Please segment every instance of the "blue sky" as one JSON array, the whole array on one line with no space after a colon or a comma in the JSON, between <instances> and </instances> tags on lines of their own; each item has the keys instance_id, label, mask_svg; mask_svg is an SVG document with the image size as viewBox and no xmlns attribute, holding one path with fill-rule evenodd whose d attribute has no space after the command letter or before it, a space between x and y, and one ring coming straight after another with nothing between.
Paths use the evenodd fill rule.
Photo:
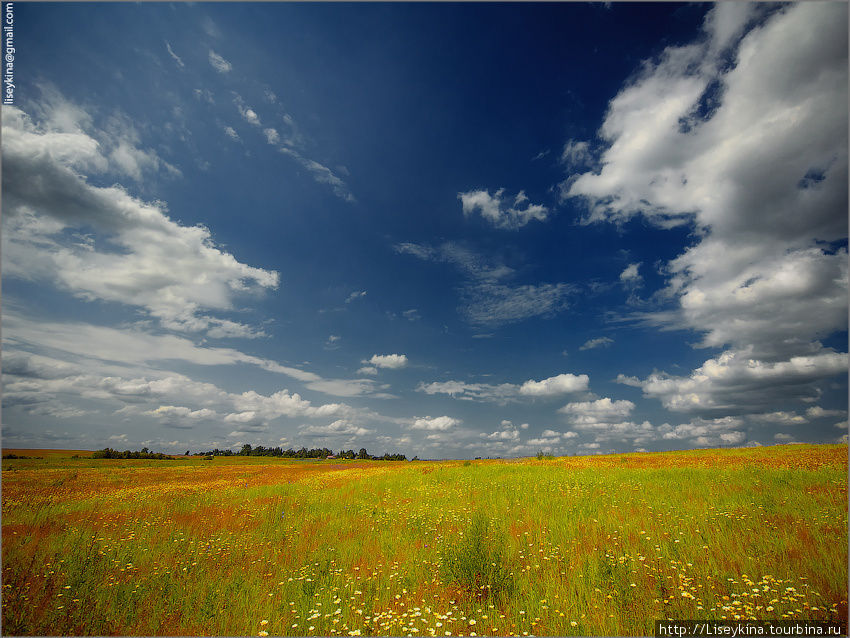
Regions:
<instances>
[{"instance_id":1,"label":"blue sky","mask_svg":"<svg viewBox=\"0 0 850 638\"><path fill-rule=\"evenodd\" d=\"M250 4L16 4L16 105L3 108L3 443L4 447L149 448L177 452L254 444L396 452L428 458L600 453L847 440L847 4Z\"/></svg>"}]
</instances>

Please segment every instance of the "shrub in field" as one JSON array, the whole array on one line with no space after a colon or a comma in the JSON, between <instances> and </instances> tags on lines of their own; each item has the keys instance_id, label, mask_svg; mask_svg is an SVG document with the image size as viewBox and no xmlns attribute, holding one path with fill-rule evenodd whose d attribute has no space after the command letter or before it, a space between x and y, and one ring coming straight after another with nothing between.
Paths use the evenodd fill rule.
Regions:
<instances>
[{"instance_id":1,"label":"shrub in field","mask_svg":"<svg viewBox=\"0 0 850 638\"><path fill-rule=\"evenodd\" d=\"M490 597L497 599L511 594L513 587L513 577L503 563L502 550L506 542L504 535L491 528L489 519L480 512L473 517L470 524L463 534L443 551L442 572L444 581L459 587L475 598L481 599Z\"/></svg>"}]
</instances>

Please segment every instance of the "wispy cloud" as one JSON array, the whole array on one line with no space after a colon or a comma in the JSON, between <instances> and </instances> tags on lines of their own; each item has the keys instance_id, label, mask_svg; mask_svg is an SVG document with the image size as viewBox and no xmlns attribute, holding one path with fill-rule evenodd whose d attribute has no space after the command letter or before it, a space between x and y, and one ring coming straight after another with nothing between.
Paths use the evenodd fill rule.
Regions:
<instances>
[{"instance_id":1,"label":"wispy cloud","mask_svg":"<svg viewBox=\"0 0 850 638\"><path fill-rule=\"evenodd\" d=\"M165 43L167 51L174 61L177 63L178 67L183 68L185 67L185 65L181 58L173 51L169 43L166 41Z\"/></svg>"},{"instance_id":2,"label":"wispy cloud","mask_svg":"<svg viewBox=\"0 0 850 638\"><path fill-rule=\"evenodd\" d=\"M201 26L205 33L209 36L213 38L219 38L222 34L220 29L216 23L212 19L205 15L201 22Z\"/></svg>"},{"instance_id":3,"label":"wispy cloud","mask_svg":"<svg viewBox=\"0 0 850 638\"><path fill-rule=\"evenodd\" d=\"M346 298L345 303L348 304L358 299L365 297L367 295L367 291L354 291Z\"/></svg>"},{"instance_id":4,"label":"wispy cloud","mask_svg":"<svg viewBox=\"0 0 850 638\"><path fill-rule=\"evenodd\" d=\"M515 398L520 386L508 383L500 384L470 383L461 381L451 380L431 383L420 382L416 390L430 395L445 394L457 399L470 401L489 402L502 404Z\"/></svg>"},{"instance_id":5,"label":"wispy cloud","mask_svg":"<svg viewBox=\"0 0 850 638\"><path fill-rule=\"evenodd\" d=\"M476 212L495 227L504 229L513 230L519 229L533 220L544 221L548 218L549 211L545 206L530 203L524 191L520 191L514 198L503 198L505 188L500 188L491 196L488 190L477 190L459 193L458 197L461 201L464 215L468 216Z\"/></svg>"},{"instance_id":6,"label":"wispy cloud","mask_svg":"<svg viewBox=\"0 0 850 638\"><path fill-rule=\"evenodd\" d=\"M613 339L608 337L600 337L587 340L583 345L578 348L582 351L603 347L608 347L615 342Z\"/></svg>"},{"instance_id":7,"label":"wispy cloud","mask_svg":"<svg viewBox=\"0 0 850 638\"><path fill-rule=\"evenodd\" d=\"M294 159L311 174L314 180L320 183L328 184L339 198L351 202L357 201L350 191L345 181L340 178L327 167L314 160L305 157L297 151L289 147L283 146L277 149L282 153Z\"/></svg>"},{"instance_id":8,"label":"wispy cloud","mask_svg":"<svg viewBox=\"0 0 850 638\"><path fill-rule=\"evenodd\" d=\"M538 381L528 380L521 384L504 383L500 384L472 383L452 380L448 381L427 383L421 382L415 390L429 394L445 394L457 399L484 402L503 403L525 397L539 397L543 398L588 391L589 377L585 374L575 375L568 372Z\"/></svg>"},{"instance_id":9,"label":"wispy cloud","mask_svg":"<svg viewBox=\"0 0 850 638\"><path fill-rule=\"evenodd\" d=\"M326 184L330 186L336 196L348 202L356 201L346 182L326 166L306 156L294 147L302 142L302 137L295 122L291 116L287 114L283 115L283 120L291 130L291 134L287 139L283 139L278 129L271 127L264 128L259 114L256 109L249 106L240 94L234 91L234 102L241 117L250 124L262 130L263 137L268 144L274 146L281 153L293 159L308 172L316 183Z\"/></svg>"},{"instance_id":10,"label":"wispy cloud","mask_svg":"<svg viewBox=\"0 0 850 638\"><path fill-rule=\"evenodd\" d=\"M586 168L586 166L591 160L591 153L589 143L585 141L569 140L564 145L560 158L561 162L567 169L580 168Z\"/></svg>"},{"instance_id":11,"label":"wispy cloud","mask_svg":"<svg viewBox=\"0 0 850 638\"><path fill-rule=\"evenodd\" d=\"M462 244L457 242L448 241L436 246L407 242L397 243L393 248L398 254L409 254L422 260L447 263L454 265L467 277L474 280L494 282L507 277L514 273L513 269L495 261L488 259Z\"/></svg>"},{"instance_id":12,"label":"wispy cloud","mask_svg":"<svg viewBox=\"0 0 850 638\"><path fill-rule=\"evenodd\" d=\"M568 308L568 296L576 289L572 286L566 283L510 286L505 284L480 283L474 286L468 286L462 290L461 296L463 303L461 312L468 322L477 326L497 326L520 322L533 317L550 317Z\"/></svg>"},{"instance_id":13,"label":"wispy cloud","mask_svg":"<svg viewBox=\"0 0 850 638\"><path fill-rule=\"evenodd\" d=\"M193 90L193 94L197 100L205 102L208 104L213 105L215 104L215 100L212 92L208 89L203 89L195 88Z\"/></svg>"},{"instance_id":14,"label":"wispy cloud","mask_svg":"<svg viewBox=\"0 0 850 638\"><path fill-rule=\"evenodd\" d=\"M494 327L522 321L534 317L549 317L566 309L568 298L577 288L567 283L514 285L503 282L514 275L514 270L506 265L488 260L458 242L445 242L438 246L404 242L395 245L394 250L400 254L409 254L426 261L450 263L458 268L466 280L459 290L461 304L458 308L459 313L473 326Z\"/></svg>"},{"instance_id":15,"label":"wispy cloud","mask_svg":"<svg viewBox=\"0 0 850 638\"><path fill-rule=\"evenodd\" d=\"M208 58L211 66L220 73L227 73L232 70L232 65L220 55L210 49Z\"/></svg>"},{"instance_id":16,"label":"wispy cloud","mask_svg":"<svg viewBox=\"0 0 850 638\"><path fill-rule=\"evenodd\" d=\"M238 94L234 92L234 102L242 118L247 122L255 126L260 127L262 126L258 115L253 109L246 105L242 97Z\"/></svg>"}]
</instances>

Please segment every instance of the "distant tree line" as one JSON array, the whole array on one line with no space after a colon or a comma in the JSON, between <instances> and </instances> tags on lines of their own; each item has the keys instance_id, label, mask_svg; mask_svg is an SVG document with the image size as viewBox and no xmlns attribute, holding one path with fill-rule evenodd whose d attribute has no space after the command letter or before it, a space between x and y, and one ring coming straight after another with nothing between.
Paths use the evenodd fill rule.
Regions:
<instances>
[{"instance_id":1,"label":"distant tree line","mask_svg":"<svg viewBox=\"0 0 850 638\"><path fill-rule=\"evenodd\" d=\"M268 448L261 445L254 447L249 444L244 444L238 453L228 449L222 450L217 448L211 451L196 454L196 456L265 456L303 459L307 458L316 459L326 459L332 456L338 458L351 459L374 460L403 461L407 460L405 454L385 454L381 456L370 455L365 448L361 448L356 454L353 450L340 451L335 455L333 451L327 448L320 448L308 449L304 447L297 450L289 449L284 449L280 447Z\"/></svg>"},{"instance_id":2,"label":"distant tree line","mask_svg":"<svg viewBox=\"0 0 850 638\"><path fill-rule=\"evenodd\" d=\"M172 456L161 453L151 453L146 446L140 451L133 451L127 450L120 452L108 447L101 450L98 450L93 453L92 458L97 459L155 459L159 460L168 459L173 459Z\"/></svg>"},{"instance_id":3,"label":"distant tree line","mask_svg":"<svg viewBox=\"0 0 850 638\"><path fill-rule=\"evenodd\" d=\"M405 454L385 454L381 456L370 455L365 448L361 448L356 454L353 450L341 450L335 455L333 451L327 448L308 449L304 447L297 450L259 446L254 447L246 443L238 453L229 449L221 450L217 448L211 451L195 453L195 456L211 457L218 456L257 456L305 459L326 459L330 457L346 459L397 461L407 461ZM140 451L133 451L127 450L119 451L108 447L93 453L92 458L97 459L173 459L174 457L166 454L150 452L146 446ZM27 458L7 455L3 458ZM186 456L190 455L187 449Z\"/></svg>"}]
</instances>

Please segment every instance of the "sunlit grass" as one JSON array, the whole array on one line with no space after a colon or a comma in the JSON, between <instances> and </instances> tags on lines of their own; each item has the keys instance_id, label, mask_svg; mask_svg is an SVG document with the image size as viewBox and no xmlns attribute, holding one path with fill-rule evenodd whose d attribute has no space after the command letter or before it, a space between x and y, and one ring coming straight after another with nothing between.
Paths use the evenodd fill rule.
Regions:
<instances>
[{"instance_id":1,"label":"sunlit grass","mask_svg":"<svg viewBox=\"0 0 850 638\"><path fill-rule=\"evenodd\" d=\"M506 461L442 462L319 462L256 458L181 459L170 462L49 458L3 461L3 626L5 634L408 635L649 635L655 618L798 619L844 620L847 612L847 446L802 446Z\"/></svg>"}]
</instances>

